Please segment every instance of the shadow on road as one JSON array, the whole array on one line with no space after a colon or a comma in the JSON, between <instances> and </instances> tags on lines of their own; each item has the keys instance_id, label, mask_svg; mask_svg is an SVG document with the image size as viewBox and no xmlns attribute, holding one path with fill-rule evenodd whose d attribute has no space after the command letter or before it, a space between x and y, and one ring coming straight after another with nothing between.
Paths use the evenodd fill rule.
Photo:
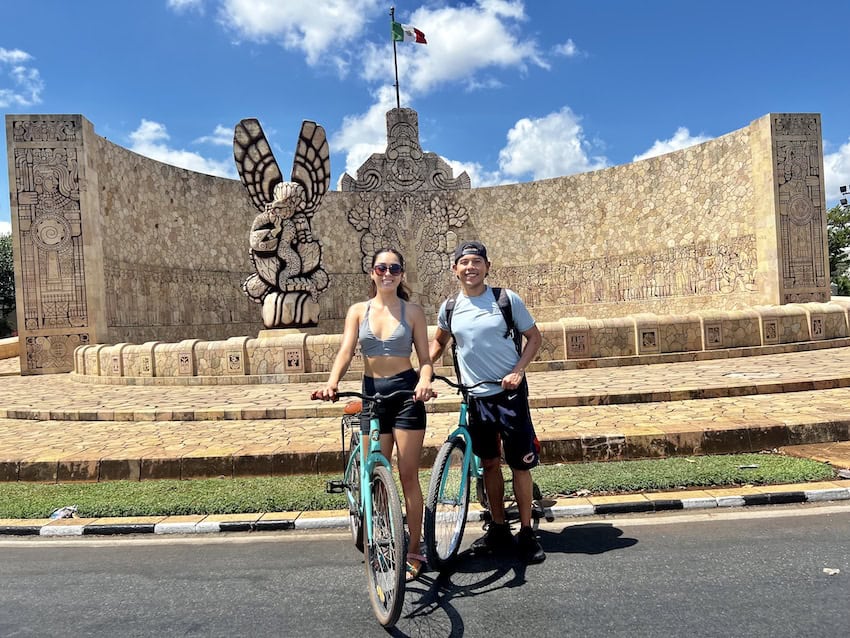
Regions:
<instances>
[{"instance_id":1,"label":"shadow on road","mask_svg":"<svg viewBox=\"0 0 850 638\"><path fill-rule=\"evenodd\" d=\"M558 533L542 530L538 530L541 545L547 553L578 553L594 555L630 547L638 543L637 539L624 537L622 530L608 523L587 523L565 527Z\"/></svg>"},{"instance_id":2,"label":"shadow on road","mask_svg":"<svg viewBox=\"0 0 850 638\"><path fill-rule=\"evenodd\" d=\"M505 588L519 587L526 583L526 563L511 555L479 555L467 550L460 553L452 565L442 572L428 571L423 577L407 586L403 619L389 635L398 636L442 636L459 637L465 635L465 624L454 604L454 600L480 596ZM588 523L564 527L560 532L538 530L540 541L547 554L580 553L594 555L630 547L638 543L637 539L624 537L622 530L608 523Z\"/></svg>"}]
</instances>

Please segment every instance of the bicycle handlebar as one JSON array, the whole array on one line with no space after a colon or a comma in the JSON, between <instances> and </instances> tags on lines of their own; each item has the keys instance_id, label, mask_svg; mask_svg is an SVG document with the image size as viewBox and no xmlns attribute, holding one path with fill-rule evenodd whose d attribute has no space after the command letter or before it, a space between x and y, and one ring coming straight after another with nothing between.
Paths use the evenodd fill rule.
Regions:
<instances>
[{"instance_id":1,"label":"bicycle handlebar","mask_svg":"<svg viewBox=\"0 0 850 638\"><path fill-rule=\"evenodd\" d=\"M379 403L399 396L408 395L412 395L415 393L411 390L400 389L387 395L382 395L378 393L374 395L368 395L354 391L342 391L335 394L336 399L350 397L360 398L362 400L372 401ZM323 400L320 395L320 391L314 391L311 395L311 400Z\"/></svg>"},{"instance_id":2,"label":"bicycle handlebar","mask_svg":"<svg viewBox=\"0 0 850 638\"><path fill-rule=\"evenodd\" d=\"M501 380L484 380L472 385L467 385L451 381L449 378L435 374L431 378L442 381L448 385L462 391L467 391L473 388L486 384L497 385L501 386Z\"/></svg>"}]
</instances>

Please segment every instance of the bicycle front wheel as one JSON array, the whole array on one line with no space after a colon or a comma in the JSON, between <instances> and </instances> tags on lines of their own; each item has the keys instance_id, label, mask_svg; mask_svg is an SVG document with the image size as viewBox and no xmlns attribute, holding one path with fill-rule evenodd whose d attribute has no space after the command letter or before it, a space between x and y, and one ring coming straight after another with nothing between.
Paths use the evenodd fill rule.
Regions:
<instances>
[{"instance_id":1,"label":"bicycle front wheel","mask_svg":"<svg viewBox=\"0 0 850 638\"><path fill-rule=\"evenodd\" d=\"M401 505L397 488L389 470L381 465L377 465L372 472L370 488L372 492L372 536L365 561L369 588L370 600L377 619L383 627L392 627L398 619L402 610L405 587L405 539Z\"/></svg>"},{"instance_id":2,"label":"bicycle front wheel","mask_svg":"<svg viewBox=\"0 0 850 638\"><path fill-rule=\"evenodd\" d=\"M463 463L466 452L466 441L461 438L454 438L443 445L439 452L431 476L426 501L424 521L424 537L428 562L434 569L440 569L457 556L463 535L469 506L469 478L463 474Z\"/></svg>"}]
</instances>

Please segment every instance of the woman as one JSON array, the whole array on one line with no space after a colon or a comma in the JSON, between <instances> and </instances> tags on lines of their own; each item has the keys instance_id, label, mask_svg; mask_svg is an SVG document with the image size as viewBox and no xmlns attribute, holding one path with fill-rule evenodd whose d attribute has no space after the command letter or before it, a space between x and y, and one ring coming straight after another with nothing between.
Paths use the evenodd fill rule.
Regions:
<instances>
[{"instance_id":1,"label":"woman","mask_svg":"<svg viewBox=\"0 0 850 638\"><path fill-rule=\"evenodd\" d=\"M371 292L369 301L354 304L348 309L341 345L325 387L313 394L319 399L336 401L339 382L349 367L359 341L364 363L363 394L373 395L379 392L384 396L402 388L413 391L413 395L386 403L380 425L382 454L389 459L395 443L400 479L404 496L409 532L406 579L410 581L419 576L426 561L420 549L423 512L423 498L418 473L426 423L424 403L434 395L431 389L432 363L430 358L425 315L420 305L409 302L410 292L403 279L404 259L396 249L382 249L373 256L370 274ZM368 402L364 402L362 427L368 428L370 413ZM413 369L410 356L414 347L419 361L419 375Z\"/></svg>"}]
</instances>

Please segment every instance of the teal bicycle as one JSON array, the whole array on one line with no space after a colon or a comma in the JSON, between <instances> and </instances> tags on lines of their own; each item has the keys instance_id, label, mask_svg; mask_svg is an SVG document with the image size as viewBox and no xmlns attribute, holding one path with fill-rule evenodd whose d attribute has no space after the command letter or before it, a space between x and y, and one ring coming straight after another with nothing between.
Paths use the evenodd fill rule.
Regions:
<instances>
[{"instance_id":1,"label":"teal bicycle","mask_svg":"<svg viewBox=\"0 0 850 638\"><path fill-rule=\"evenodd\" d=\"M457 557L468 517L471 487L474 481L477 500L484 509L481 518L485 523L490 521L489 503L483 481L483 466L478 456L473 453L468 424L468 390L483 385L501 385L501 381L484 381L469 386L454 382L444 376L434 375L433 379L438 379L461 392L462 399L457 427L449 435L439 451L434 464L425 501L424 524L423 536L429 565L434 569L441 570ZM542 502L542 495L536 482L533 486L533 498L532 515L535 520L547 517ZM505 507L505 517L508 522L519 520L518 509L515 502Z\"/></svg>"},{"instance_id":2,"label":"teal bicycle","mask_svg":"<svg viewBox=\"0 0 850 638\"><path fill-rule=\"evenodd\" d=\"M364 445L359 416L362 406L362 402L353 402L346 407L342 421L343 453L345 458L345 435L349 434L349 450L342 481L329 481L326 490L331 493L345 493L348 505L350 529L355 546L364 554L370 600L375 615L380 624L387 628L394 626L402 611L405 588L406 558L406 543L401 500L392 474L390 461L381 453L378 415L388 400L413 393L408 390L400 390L385 396L378 394L371 396L355 392L338 392L337 398L354 397L373 402L368 435L368 445ZM314 393L311 398L319 399L318 393Z\"/></svg>"}]
</instances>

